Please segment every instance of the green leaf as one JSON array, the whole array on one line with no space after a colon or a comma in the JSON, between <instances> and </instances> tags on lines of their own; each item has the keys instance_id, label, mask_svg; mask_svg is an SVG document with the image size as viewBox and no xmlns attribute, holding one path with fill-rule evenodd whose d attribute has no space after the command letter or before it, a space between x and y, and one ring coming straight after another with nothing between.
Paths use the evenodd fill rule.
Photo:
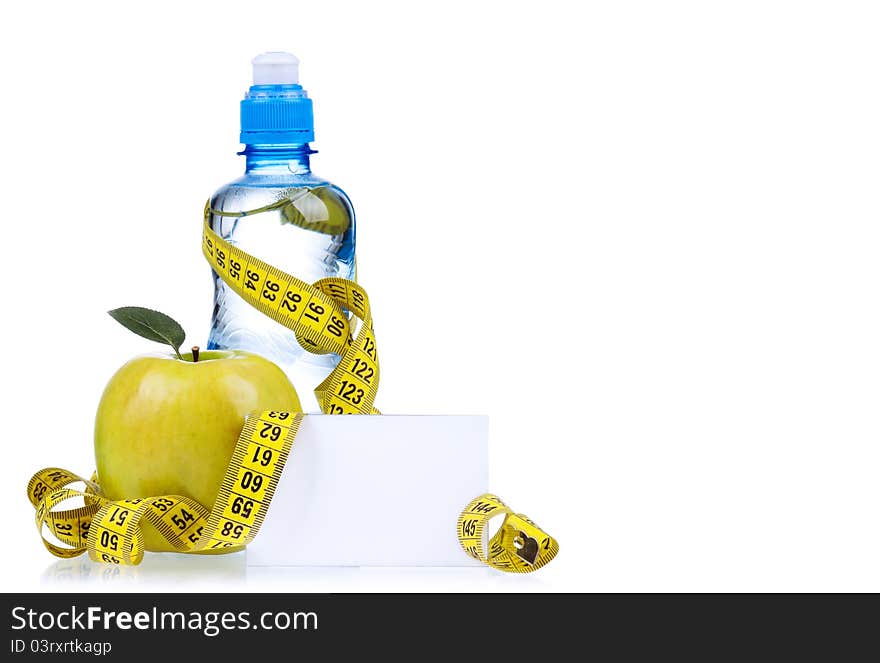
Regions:
<instances>
[{"instance_id":1,"label":"green leaf","mask_svg":"<svg viewBox=\"0 0 880 663\"><path fill-rule=\"evenodd\" d=\"M178 358L182 359L179 350L185 340L186 334L180 324L170 317L160 312L146 308L130 306L107 311L112 318L131 331L149 340L170 345L174 350Z\"/></svg>"}]
</instances>

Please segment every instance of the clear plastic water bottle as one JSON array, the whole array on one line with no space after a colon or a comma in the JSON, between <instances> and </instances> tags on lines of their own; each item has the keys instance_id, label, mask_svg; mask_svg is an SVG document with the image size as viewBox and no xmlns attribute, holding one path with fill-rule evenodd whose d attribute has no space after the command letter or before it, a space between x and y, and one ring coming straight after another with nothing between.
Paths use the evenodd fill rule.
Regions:
<instances>
[{"instance_id":1,"label":"clear plastic water bottle","mask_svg":"<svg viewBox=\"0 0 880 663\"><path fill-rule=\"evenodd\" d=\"M251 254L309 283L325 277L355 278L355 215L349 199L340 188L310 172L311 143L314 137L312 103L298 81L298 58L288 53L264 53L253 60L254 81L241 104L241 141L247 166L243 176L221 187L211 198L210 227L222 237ZM318 407L312 391L339 361L339 355L314 355L302 349L292 332L252 307L230 289L214 273L214 306L208 348L213 349L242 349L262 355L283 368L297 389L305 411L317 411ZM242 215L268 207L268 211Z\"/></svg>"}]
</instances>

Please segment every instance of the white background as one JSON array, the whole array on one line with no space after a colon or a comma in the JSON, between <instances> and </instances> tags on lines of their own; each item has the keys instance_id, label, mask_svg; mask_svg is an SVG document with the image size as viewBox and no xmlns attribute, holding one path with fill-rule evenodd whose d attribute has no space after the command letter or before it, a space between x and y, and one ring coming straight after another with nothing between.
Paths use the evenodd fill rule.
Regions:
<instances>
[{"instance_id":1,"label":"white background","mask_svg":"<svg viewBox=\"0 0 880 663\"><path fill-rule=\"evenodd\" d=\"M2 586L5 590L71 588L65 578L88 576L87 589L125 589L688 591L879 591L880 424L880 246L880 14L871 2L359 3L252 1L231 3L19 3L6 7L0 31L2 74L2 265L3 505ZM210 274L199 253L202 205L214 188L239 175L238 102L249 83L249 58L267 49L290 49L302 59L301 80L315 101L317 140L313 168L346 188L358 209L360 278L371 295L383 360L383 383L377 404L388 413L485 413L491 416L491 487L558 537L562 553L550 566L529 577L510 577L483 570L307 569L247 574L240 559L155 556L116 577L83 559L57 564L38 541L23 486L33 471L50 464L90 473L93 416L102 388L119 364L154 347L113 323L104 311L127 303L158 307L182 321L193 342L205 342L211 307Z\"/></svg>"}]
</instances>

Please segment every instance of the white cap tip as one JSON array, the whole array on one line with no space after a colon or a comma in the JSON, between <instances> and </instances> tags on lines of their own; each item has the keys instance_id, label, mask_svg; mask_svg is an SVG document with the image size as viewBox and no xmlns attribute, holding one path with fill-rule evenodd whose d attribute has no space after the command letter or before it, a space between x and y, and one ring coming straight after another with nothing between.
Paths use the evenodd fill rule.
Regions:
<instances>
[{"instance_id":1,"label":"white cap tip","mask_svg":"<svg viewBox=\"0 0 880 663\"><path fill-rule=\"evenodd\" d=\"M253 70L253 85L277 85L298 84L298 69L299 61L293 54L282 52L267 52L257 56L252 60Z\"/></svg>"}]
</instances>

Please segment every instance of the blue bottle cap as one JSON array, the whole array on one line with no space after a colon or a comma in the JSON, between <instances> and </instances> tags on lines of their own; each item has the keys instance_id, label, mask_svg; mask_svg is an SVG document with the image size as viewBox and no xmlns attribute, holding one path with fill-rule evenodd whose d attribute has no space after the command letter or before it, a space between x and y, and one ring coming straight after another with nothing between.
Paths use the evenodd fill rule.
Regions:
<instances>
[{"instance_id":1,"label":"blue bottle cap","mask_svg":"<svg viewBox=\"0 0 880 663\"><path fill-rule=\"evenodd\" d=\"M259 55L253 59L253 83L240 104L240 142L247 145L258 144L304 144L314 141L314 129L312 101L298 81L298 59L290 53L272 52Z\"/></svg>"}]
</instances>

